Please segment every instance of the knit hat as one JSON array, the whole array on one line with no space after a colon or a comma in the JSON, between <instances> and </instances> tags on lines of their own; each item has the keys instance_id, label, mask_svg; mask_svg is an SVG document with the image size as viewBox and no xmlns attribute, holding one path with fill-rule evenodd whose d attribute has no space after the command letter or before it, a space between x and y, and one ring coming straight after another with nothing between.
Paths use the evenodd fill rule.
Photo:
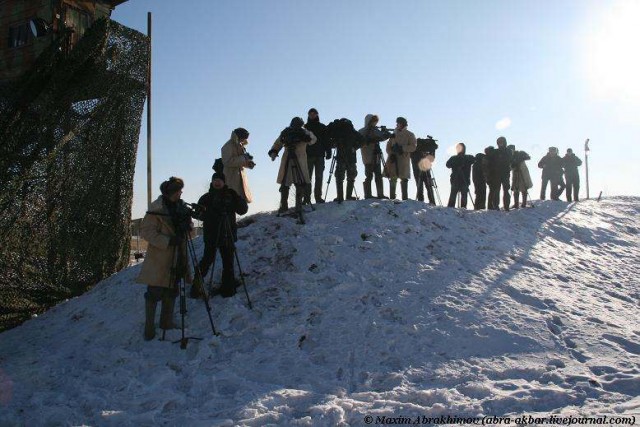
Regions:
<instances>
[{"instance_id":1,"label":"knit hat","mask_svg":"<svg viewBox=\"0 0 640 427\"><path fill-rule=\"evenodd\" d=\"M318 114L318 112L315 108L311 108L308 112L308 116L309 115L312 113Z\"/></svg>"},{"instance_id":2,"label":"knit hat","mask_svg":"<svg viewBox=\"0 0 640 427\"><path fill-rule=\"evenodd\" d=\"M211 180L212 182L217 179L219 179L223 181L224 182L226 182L226 179L224 173L219 173L217 172L213 174Z\"/></svg>"},{"instance_id":3,"label":"knit hat","mask_svg":"<svg viewBox=\"0 0 640 427\"><path fill-rule=\"evenodd\" d=\"M404 126L408 126L408 124L407 120L403 117L399 117L396 119L396 123L401 125Z\"/></svg>"},{"instance_id":4,"label":"knit hat","mask_svg":"<svg viewBox=\"0 0 640 427\"><path fill-rule=\"evenodd\" d=\"M294 117L291 121L290 123L290 127L293 128L302 128L303 124L304 126L304 121L302 118L298 117Z\"/></svg>"}]
</instances>

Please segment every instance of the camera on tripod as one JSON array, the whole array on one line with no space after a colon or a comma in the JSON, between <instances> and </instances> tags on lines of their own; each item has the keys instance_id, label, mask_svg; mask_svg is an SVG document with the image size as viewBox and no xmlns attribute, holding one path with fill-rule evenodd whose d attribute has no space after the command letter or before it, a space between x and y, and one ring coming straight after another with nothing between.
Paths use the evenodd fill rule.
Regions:
<instances>
[{"instance_id":1,"label":"camera on tripod","mask_svg":"<svg viewBox=\"0 0 640 427\"><path fill-rule=\"evenodd\" d=\"M435 153L438 148L437 140L434 139L431 135L427 135L427 138L418 138L417 143L416 152L420 154L420 156L424 158L428 155L430 155L435 157Z\"/></svg>"},{"instance_id":2,"label":"camera on tripod","mask_svg":"<svg viewBox=\"0 0 640 427\"><path fill-rule=\"evenodd\" d=\"M181 200L177 204L175 211L172 216L172 221L176 229L176 234L190 233L191 229L191 217L200 220L204 209L200 205L188 203Z\"/></svg>"},{"instance_id":3,"label":"camera on tripod","mask_svg":"<svg viewBox=\"0 0 640 427\"><path fill-rule=\"evenodd\" d=\"M305 142L311 142L311 136L302 128L287 128L282 132L281 136L281 140L284 144L287 149L291 150L295 150L296 146L300 143Z\"/></svg>"}]
</instances>

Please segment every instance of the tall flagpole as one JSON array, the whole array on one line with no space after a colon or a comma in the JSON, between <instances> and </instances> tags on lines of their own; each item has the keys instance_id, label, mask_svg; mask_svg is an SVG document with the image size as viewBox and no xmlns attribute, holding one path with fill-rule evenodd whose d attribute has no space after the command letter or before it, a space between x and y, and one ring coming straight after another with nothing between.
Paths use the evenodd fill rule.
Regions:
<instances>
[{"instance_id":1,"label":"tall flagpole","mask_svg":"<svg viewBox=\"0 0 640 427\"><path fill-rule=\"evenodd\" d=\"M589 139L586 139L584 147L585 155L585 159L586 179L586 191L587 195L586 198L589 199L589 177L588 158L588 154L590 150L589 147Z\"/></svg>"},{"instance_id":2,"label":"tall flagpole","mask_svg":"<svg viewBox=\"0 0 640 427\"><path fill-rule=\"evenodd\" d=\"M151 95L152 97L151 88L151 54L152 50L151 46L152 28L152 16L151 12L148 12L148 36L149 40L148 73L147 77L148 81L147 90L147 194L148 208L151 204L152 200L152 142L151 113Z\"/></svg>"}]
</instances>

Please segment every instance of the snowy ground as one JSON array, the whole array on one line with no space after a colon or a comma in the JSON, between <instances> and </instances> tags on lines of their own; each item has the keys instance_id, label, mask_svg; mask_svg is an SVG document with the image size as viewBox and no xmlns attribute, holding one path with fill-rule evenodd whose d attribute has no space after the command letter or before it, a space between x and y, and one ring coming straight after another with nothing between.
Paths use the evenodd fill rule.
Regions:
<instances>
[{"instance_id":1,"label":"snowy ground","mask_svg":"<svg viewBox=\"0 0 640 427\"><path fill-rule=\"evenodd\" d=\"M322 205L307 215L307 226L296 225L293 219L257 213L252 224L240 230L240 254L254 308L249 311L243 292L230 299L212 299L213 319L221 335L213 338L203 302L188 300L188 333L205 339L190 342L186 350L168 342L142 340L144 287L133 284L140 267L132 267L106 280L84 295L62 304L15 329L0 334L0 426L80 425L135 426L160 425L202 426L223 425L365 425L365 416L380 417L516 415L547 416L553 414L630 416L640 414L640 252L640 198L619 198L570 204L550 201L537 203L535 208L509 212L478 212L432 207L418 202L362 201ZM170 331L170 339L178 339L180 330ZM199 254L203 243L195 241Z\"/></svg>"}]
</instances>

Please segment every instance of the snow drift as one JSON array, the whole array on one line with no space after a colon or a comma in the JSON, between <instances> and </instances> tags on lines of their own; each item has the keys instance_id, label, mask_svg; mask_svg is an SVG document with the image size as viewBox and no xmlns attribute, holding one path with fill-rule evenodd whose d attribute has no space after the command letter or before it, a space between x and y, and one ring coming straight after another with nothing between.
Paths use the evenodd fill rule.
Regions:
<instances>
[{"instance_id":1,"label":"snow drift","mask_svg":"<svg viewBox=\"0 0 640 427\"><path fill-rule=\"evenodd\" d=\"M294 220L262 212L251 217L252 224L240 230L238 247L254 309L248 310L243 292L230 299L212 299L214 323L222 335L212 338L204 303L188 299L188 333L204 339L190 342L185 351L167 341L142 341L144 287L134 284L139 265L106 279L85 295L62 304L14 329L0 334L0 425L164 425L364 425L364 416L455 416L568 414L590 416L640 413L640 329L638 324L640 256L638 251L640 198L619 198L570 204L549 201L537 203L535 208L509 212L478 212L432 207L419 202L362 201L320 205L307 216L307 226L296 225ZM168 333L169 340L179 339L179 329ZM199 254L203 242L195 240Z\"/></svg>"}]
</instances>

